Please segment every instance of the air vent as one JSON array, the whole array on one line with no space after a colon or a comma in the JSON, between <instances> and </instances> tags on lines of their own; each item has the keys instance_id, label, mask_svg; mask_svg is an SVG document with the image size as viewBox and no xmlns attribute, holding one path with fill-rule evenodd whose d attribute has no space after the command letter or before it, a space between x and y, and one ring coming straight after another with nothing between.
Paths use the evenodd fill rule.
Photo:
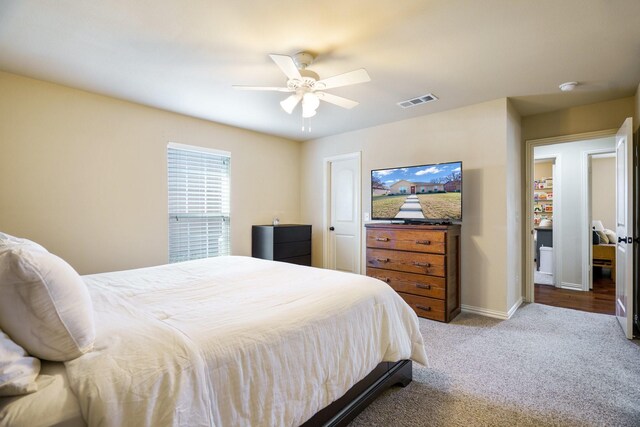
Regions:
<instances>
[{"instance_id":1,"label":"air vent","mask_svg":"<svg viewBox=\"0 0 640 427\"><path fill-rule=\"evenodd\" d=\"M430 93L425 95L415 98L404 101L399 102L396 104L403 108L408 108L423 104L429 102L438 100L438 97Z\"/></svg>"}]
</instances>

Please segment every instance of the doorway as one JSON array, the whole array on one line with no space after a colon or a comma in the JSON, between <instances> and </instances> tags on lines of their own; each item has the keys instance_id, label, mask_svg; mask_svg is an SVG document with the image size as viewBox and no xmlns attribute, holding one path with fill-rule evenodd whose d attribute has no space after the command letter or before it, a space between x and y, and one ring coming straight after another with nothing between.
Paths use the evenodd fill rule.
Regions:
<instances>
[{"instance_id":1,"label":"doorway","mask_svg":"<svg viewBox=\"0 0 640 427\"><path fill-rule=\"evenodd\" d=\"M605 203L600 196L592 197L591 171L593 159L615 150L615 131L595 133L533 141L527 141L526 181L530 190L526 194L528 233L529 238L526 247L528 264L526 282L526 295L529 301L569 308L613 314L615 307L615 292L611 292L610 285L604 294L599 293L601 276L610 281L610 269L597 267L597 281L593 282L592 225L592 210L593 198ZM615 185L606 191L615 194ZM595 216L603 216L596 208ZM610 207L615 210L615 203Z\"/></svg>"},{"instance_id":2,"label":"doorway","mask_svg":"<svg viewBox=\"0 0 640 427\"><path fill-rule=\"evenodd\" d=\"M615 151L595 153L589 154L589 205L592 230L592 247L591 258L592 262L590 274L590 290L607 302L612 300L615 293L616 265L616 236L615 232L616 224L616 158ZM606 304L611 306L606 314L615 314L615 304Z\"/></svg>"},{"instance_id":3,"label":"doorway","mask_svg":"<svg viewBox=\"0 0 640 427\"><path fill-rule=\"evenodd\" d=\"M533 234L535 250L534 267L534 284L544 286L556 286L555 278L559 276L554 273L554 268L560 264L554 259L553 248L558 246L553 242L553 226L554 200L559 199L559 195L554 195L554 182L557 177L555 171L560 158L559 154L548 157L535 157L534 164L533 199L534 203L533 210ZM556 187L560 188L558 180Z\"/></svg>"}]
</instances>

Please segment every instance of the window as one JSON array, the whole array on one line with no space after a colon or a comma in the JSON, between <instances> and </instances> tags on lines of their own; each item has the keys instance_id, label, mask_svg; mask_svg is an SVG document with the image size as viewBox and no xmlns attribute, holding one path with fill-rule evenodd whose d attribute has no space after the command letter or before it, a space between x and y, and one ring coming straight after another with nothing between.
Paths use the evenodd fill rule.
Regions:
<instances>
[{"instance_id":1,"label":"window","mask_svg":"<svg viewBox=\"0 0 640 427\"><path fill-rule=\"evenodd\" d=\"M170 143L167 150L168 177L169 263L230 254L230 153L178 144Z\"/></svg>"}]
</instances>

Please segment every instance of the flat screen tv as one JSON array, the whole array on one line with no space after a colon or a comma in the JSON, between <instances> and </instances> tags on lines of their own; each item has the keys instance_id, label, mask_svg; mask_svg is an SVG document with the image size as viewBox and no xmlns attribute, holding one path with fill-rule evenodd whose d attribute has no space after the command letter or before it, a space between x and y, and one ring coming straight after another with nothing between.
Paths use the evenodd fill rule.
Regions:
<instances>
[{"instance_id":1,"label":"flat screen tv","mask_svg":"<svg viewBox=\"0 0 640 427\"><path fill-rule=\"evenodd\" d=\"M374 170L371 171L371 216L373 220L390 220L408 222L458 222L462 220L462 161Z\"/></svg>"}]
</instances>

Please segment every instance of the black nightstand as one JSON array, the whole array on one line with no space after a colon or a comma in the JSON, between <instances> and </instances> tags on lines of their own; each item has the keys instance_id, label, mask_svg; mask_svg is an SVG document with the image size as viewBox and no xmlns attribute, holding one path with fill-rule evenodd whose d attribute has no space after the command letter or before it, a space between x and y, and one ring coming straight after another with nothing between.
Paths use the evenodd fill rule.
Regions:
<instances>
[{"instance_id":1,"label":"black nightstand","mask_svg":"<svg viewBox=\"0 0 640 427\"><path fill-rule=\"evenodd\" d=\"M285 262L302 265L311 266L311 225L288 224L274 225L256 225L252 226L252 257Z\"/></svg>"}]
</instances>

